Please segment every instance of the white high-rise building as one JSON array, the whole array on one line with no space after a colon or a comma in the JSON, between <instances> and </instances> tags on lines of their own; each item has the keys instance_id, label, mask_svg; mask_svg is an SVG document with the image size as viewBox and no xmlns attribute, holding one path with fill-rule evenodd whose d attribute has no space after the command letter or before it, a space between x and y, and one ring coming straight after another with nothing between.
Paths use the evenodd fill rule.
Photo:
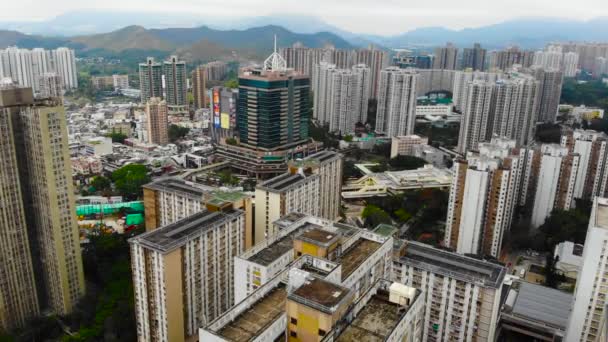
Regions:
<instances>
[{"instance_id":1,"label":"white high-rise building","mask_svg":"<svg viewBox=\"0 0 608 342\"><path fill-rule=\"evenodd\" d=\"M465 71L458 71L454 72L453 91L453 104L455 108L464 112L466 105L467 92L469 83L475 80L481 80L490 82L494 82L499 79L502 75L501 73L485 72L467 70Z\"/></svg>"},{"instance_id":2,"label":"white high-rise building","mask_svg":"<svg viewBox=\"0 0 608 342\"><path fill-rule=\"evenodd\" d=\"M315 117L323 124L328 124L330 131L345 134L354 132L356 122L366 123L367 119L367 115L370 83L370 69L362 64L354 66L352 70L344 69L336 69L334 64L322 63L314 67L314 81L316 85L314 112Z\"/></svg>"},{"instance_id":3,"label":"white high-rise building","mask_svg":"<svg viewBox=\"0 0 608 342\"><path fill-rule=\"evenodd\" d=\"M74 51L64 47L53 50L46 50L39 48L31 50L14 47L10 47L0 51L0 77L10 77L14 83L20 86L32 87L35 93L40 91L39 77L47 73L55 73L60 76L64 90L68 90L77 88L77 74Z\"/></svg>"},{"instance_id":4,"label":"white high-rise building","mask_svg":"<svg viewBox=\"0 0 608 342\"><path fill-rule=\"evenodd\" d=\"M577 73L578 67L578 63L579 57L578 53L574 52L568 52L564 54L563 59L563 67L562 69L565 77L575 77Z\"/></svg>"},{"instance_id":5,"label":"white high-rise building","mask_svg":"<svg viewBox=\"0 0 608 342\"><path fill-rule=\"evenodd\" d=\"M77 74L77 69L76 67L74 50L63 47L58 48L52 51L54 67L53 71L60 75L63 79L63 83L66 89L74 89L78 87Z\"/></svg>"},{"instance_id":6,"label":"white high-rise building","mask_svg":"<svg viewBox=\"0 0 608 342\"><path fill-rule=\"evenodd\" d=\"M608 254L606 250L608 246L608 199L597 197L594 200L584 245L582 266L580 270L576 284L573 304L564 341L569 342L576 342L580 341L587 342L604 341L597 338L601 335L601 323L605 318L606 293L608 289Z\"/></svg>"},{"instance_id":7,"label":"white high-rise building","mask_svg":"<svg viewBox=\"0 0 608 342\"><path fill-rule=\"evenodd\" d=\"M479 143L479 153L469 153L466 160L459 160L454 163L454 176L450 192L444 245L454 248L457 252L474 254L498 256L500 252L504 233L510 227L514 209L517 203L520 183L524 167L524 160L517 155L512 154L516 144L514 140L494 138L491 143Z\"/></svg>"},{"instance_id":8,"label":"white high-rise building","mask_svg":"<svg viewBox=\"0 0 608 342\"><path fill-rule=\"evenodd\" d=\"M458 151L462 153L471 150L476 150L479 142L489 141L493 135L515 140L518 146L524 146L532 141L537 115L539 84L532 76L520 74L510 74L494 82L478 80L468 83L465 108L461 122L459 137Z\"/></svg>"},{"instance_id":9,"label":"white high-rise building","mask_svg":"<svg viewBox=\"0 0 608 342\"><path fill-rule=\"evenodd\" d=\"M416 84L419 76L416 70L410 69L401 69L397 67L390 67L385 69L381 72L379 85L376 124L375 130L379 133L382 133L389 137L406 135L410 135L414 133L416 105Z\"/></svg>"},{"instance_id":10,"label":"white high-rise building","mask_svg":"<svg viewBox=\"0 0 608 342\"><path fill-rule=\"evenodd\" d=\"M540 158L540 163L538 169L534 170L536 182L536 188L532 213L531 224L532 228L537 228L543 224L545 220L551 213L554 208L558 208L567 210L571 207L574 197L575 183L579 166L579 155L570 153L568 148L555 144L543 144L537 158Z\"/></svg>"},{"instance_id":11,"label":"white high-rise building","mask_svg":"<svg viewBox=\"0 0 608 342\"><path fill-rule=\"evenodd\" d=\"M536 51L534 54L533 65L537 66L541 66L545 68L561 69L562 64L563 54L559 51Z\"/></svg>"}]
</instances>

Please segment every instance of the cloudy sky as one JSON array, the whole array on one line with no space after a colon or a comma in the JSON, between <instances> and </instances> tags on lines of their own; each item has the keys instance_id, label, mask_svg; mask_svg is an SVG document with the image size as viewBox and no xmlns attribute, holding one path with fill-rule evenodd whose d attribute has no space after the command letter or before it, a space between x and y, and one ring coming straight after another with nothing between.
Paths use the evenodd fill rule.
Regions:
<instances>
[{"instance_id":1,"label":"cloudy sky","mask_svg":"<svg viewBox=\"0 0 608 342\"><path fill-rule=\"evenodd\" d=\"M553 17L582 20L608 15L608 1L604 0L457 0L435 0L429 1L411 0L171 0L7 0L2 0L0 6L0 21L23 21L47 19L69 11L97 9L107 10L131 11L144 9L151 12L167 12L236 17L267 15L286 13L317 16L327 22L343 29L358 33L389 34L401 33L418 27L441 26L456 29L481 26L519 17Z\"/></svg>"}]
</instances>

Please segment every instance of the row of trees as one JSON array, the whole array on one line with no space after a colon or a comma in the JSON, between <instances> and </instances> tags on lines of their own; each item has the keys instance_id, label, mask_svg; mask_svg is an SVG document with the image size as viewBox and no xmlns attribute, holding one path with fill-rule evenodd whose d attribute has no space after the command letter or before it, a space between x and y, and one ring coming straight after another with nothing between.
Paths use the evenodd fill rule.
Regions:
<instances>
[{"instance_id":1,"label":"row of trees","mask_svg":"<svg viewBox=\"0 0 608 342\"><path fill-rule=\"evenodd\" d=\"M151 181L147 167L145 165L137 164L129 164L113 172L110 178L100 175L95 177L91 180L89 189L88 190L89 193L100 193L106 196L117 194L122 196L127 199L136 199L142 196L142 186L150 182Z\"/></svg>"}]
</instances>

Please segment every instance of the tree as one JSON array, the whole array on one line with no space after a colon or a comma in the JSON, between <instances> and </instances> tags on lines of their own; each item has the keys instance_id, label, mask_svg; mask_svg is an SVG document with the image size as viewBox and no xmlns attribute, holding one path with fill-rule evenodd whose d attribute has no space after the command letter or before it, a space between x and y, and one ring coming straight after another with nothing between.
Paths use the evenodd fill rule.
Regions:
<instances>
[{"instance_id":1,"label":"tree","mask_svg":"<svg viewBox=\"0 0 608 342\"><path fill-rule=\"evenodd\" d=\"M233 146L238 144L237 140L234 138L230 137L225 139L226 144L230 145L234 145Z\"/></svg>"},{"instance_id":2,"label":"tree","mask_svg":"<svg viewBox=\"0 0 608 342\"><path fill-rule=\"evenodd\" d=\"M183 138L188 134L190 129L189 128L176 125L170 125L168 131L169 141L171 142L175 142Z\"/></svg>"},{"instance_id":3,"label":"tree","mask_svg":"<svg viewBox=\"0 0 608 342\"><path fill-rule=\"evenodd\" d=\"M372 150L373 154L382 156L386 158L390 158L391 147L391 143L381 143L374 145L374 146Z\"/></svg>"},{"instance_id":4,"label":"tree","mask_svg":"<svg viewBox=\"0 0 608 342\"><path fill-rule=\"evenodd\" d=\"M109 178L102 176L95 176L91 181L90 185L95 188L95 190L104 192L103 191L111 189L111 181Z\"/></svg>"},{"instance_id":5,"label":"tree","mask_svg":"<svg viewBox=\"0 0 608 342\"><path fill-rule=\"evenodd\" d=\"M142 186L150 182L150 178L148 174L148 170L146 166L139 164L129 164L113 172L112 177L116 188L125 198L136 198L142 194Z\"/></svg>"},{"instance_id":6,"label":"tree","mask_svg":"<svg viewBox=\"0 0 608 342\"><path fill-rule=\"evenodd\" d=\"M234 89L239 87L238 79L236 77L231 79L230 79L225 82L224 85L225 87Z\"/></svg>"},{"instance_id":7,"label":"tree","mask_svg":"<svg viewBox=\"0 0 608 342\"><path fill-rule=\"evenodd\" d=\"M411 170L420 168L427 164L426 160L413 156L399 155L394 158L390 159L388 162L392 169L399 170Z\"/></svg>"},{"instance_id":8,"label":"tree","mask_svg":"<svg viewBox=\"0 0 608 342\"><path fill-rule=\"evenodd\" d=\"M544 143L560 143L561 139L561 128L559 124L544 123L537 126L536 135L537 140Z\"/></svg>"},{"instance_id":9,"label":"tree","mask_svg":"<svg viewBox=\"0 0 608 342\"><path fill-rule=\"evenodd\" d=\"M365 219L365 225L369 228L373 228L382 223L387 224L392 224L392 221L388 213L383 210L377 206L368 204L364 209L362 213L362 218Z\"/></svg>"},{"instance_id":10,"label":"tree","mask_svg":"<svg viewBox=\"0 0 608 342\"><path fill-rule=\"evenodd\" d=\"M552 252L556 245L564 241L571 241L579 244L583 244L585 240L589 219L589 213L578 207L577 209L563 210L553 210L551 214L539 228L540 232L544 234L545 250Z\"/></svg>"},{"instance_id":11,"label":"tree","mask_svg":"<svg viewBox=\"0 0 608 342\"><path fill-rule=\"evenodd\" d=\"M345 142L349 142L349 143L353 141L353 136L351 135L346 135L346 137L345 135L343 139Z\"/></svg>"},{"instance_id":12,"label":"tree","mask_svg":"<svg viewBox=\"0 0 608 342\"><path fill-rule=\"evenodd\" d=\"M124 134L120 132L111 131L113 132L106 135L111 138L113 143L117 143L124 144L125 139L129 138Z\"/></svg>"},{"instance_id":13,"label":"tree","mask_svg":"<svg viewBox=\"0 0 608 342\"><path fill-rule=\"evenodd\" d=\"M343 169L343 182L344 182L352 178L356 178L361 176L361 175L360 171L356 168L354 162L353 162L349 160L344 160Z\"/></svg>"}]
</instances>

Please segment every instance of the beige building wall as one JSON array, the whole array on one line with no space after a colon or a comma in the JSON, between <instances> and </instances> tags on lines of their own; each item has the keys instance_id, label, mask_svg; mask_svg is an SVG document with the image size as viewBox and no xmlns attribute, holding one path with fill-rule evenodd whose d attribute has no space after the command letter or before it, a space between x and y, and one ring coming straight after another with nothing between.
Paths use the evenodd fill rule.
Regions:
<instances>
[{"instance_id":1,"label":"beige building wall","mask_svg":"<svg viewBox=\"0 0 608 342\"><path fill-rule=\"evenodd\" d=\"M165 300L167 323L167 334L169 341L181 342L185 341L184 321L183 298L183 282L184 276L182 270L182 252L180 248L163 256L164 266L165 272L164 277L164 290L166 295Z\"/></svg>"}]
</instances>

